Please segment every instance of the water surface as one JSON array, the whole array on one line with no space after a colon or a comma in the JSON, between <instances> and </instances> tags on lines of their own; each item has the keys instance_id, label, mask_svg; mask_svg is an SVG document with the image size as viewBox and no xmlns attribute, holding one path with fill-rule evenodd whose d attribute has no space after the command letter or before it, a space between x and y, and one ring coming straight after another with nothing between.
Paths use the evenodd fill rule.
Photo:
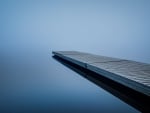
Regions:
<instances>
[{"instance_id":1,"label":"water surface","mask_svg":"<svg viewBox=\"0 0 150 113\"><path fill-rule=\"evenodd\" d=\"M2 60L3 67L2 65L1 84L1 106L2 110L9 111L19 112L26 111L30 112L35 111L48 112L46 111L53 112L76 112L74 113L82 112L93 113L93 112L97 113L102 112L131 112L135 113L138 112L137 110L119 99L86 79L79 74L71 70L58 62L51 57L52 56L51 52L49 53L43 52L45 51L33 52L27 53L23 52L18 52L18 54L15 53L15 57L12 56L6 57Z\"/></svg>"}]
</instances>

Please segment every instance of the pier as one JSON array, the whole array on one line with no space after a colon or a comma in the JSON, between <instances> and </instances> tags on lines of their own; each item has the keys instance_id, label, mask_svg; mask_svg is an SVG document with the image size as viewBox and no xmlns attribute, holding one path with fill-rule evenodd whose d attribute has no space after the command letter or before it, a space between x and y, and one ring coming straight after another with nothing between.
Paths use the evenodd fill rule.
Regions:
<instances>
[{"instance_id":1,"label":"pier","mask_svg":"<svg viewBox=\"0 0 150 113\"><path fill-rule=\"evenodd\" d=\"M74 51L54 51L53 54L65 60L75 64L89 70L94 72L111 80L132 89L149 97L150 95L150 64L143 63L134 61L116 58L109 57L97 55L92 55L94 54L80 52Z\"/></svg>"}]
</instances>

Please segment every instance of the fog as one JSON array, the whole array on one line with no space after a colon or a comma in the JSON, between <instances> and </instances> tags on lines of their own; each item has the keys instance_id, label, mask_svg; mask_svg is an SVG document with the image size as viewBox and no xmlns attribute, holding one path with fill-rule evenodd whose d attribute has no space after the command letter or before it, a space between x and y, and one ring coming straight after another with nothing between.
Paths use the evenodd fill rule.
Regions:
<instances>
[{"instance_id":1,"label":"fog","mask_svg":"<svg viewBox=\"0 0 150 113\"><path fill-rule=\"evenodd\" d=\"M87 112L89 107L89 113L92 109L98 112L102 111L109 112L112 110L120 112L137 112L137 111L125 103L124 103L118 99L84 79L64 66L62 66L52 58L52 51L58 51L62 50L66 51L71 50L86 52L100 55L126 59L148 63L150 63L150 31L149 33L150 25L150 2L147 0L143 1L131 0L122 1L124 0L104 1L93 0L81 1L76 0L72 1L63 0L45 1L35 1L1 0L0 3L0 68L1 104L8 109L14 109L16 104L17 108L24 107L26 102L27 108L34 107L38 108L39 106L46 109L51 108L47 106L53 107L57 112L57 107L63 109L70 107L69 109L75 109L83 112Z\"/></svg>"},{"instance_id":2,"label":"fog","mask_svg":"<svg viewBox=\"0 0 150 113\"><path fill-rule=\"evenodd\" d=\"M150 63L150 44L149 46L150 38L149 39L150 33L149 31L150 27L150 13L149 15L150 7L150 2L146 1L104 1L66 1L62 1L58 1L40 2L39 1L33 2L28 1L24 2L18 1L1 1L1 22L1 34L0 39L1 55L5 53L12 54L11 52L19 51L23 52L31 50L44 51L51 53L52 50L73 50L86 52L103 55L139 61L143 62Z\"/></svg>"}]
</instances>

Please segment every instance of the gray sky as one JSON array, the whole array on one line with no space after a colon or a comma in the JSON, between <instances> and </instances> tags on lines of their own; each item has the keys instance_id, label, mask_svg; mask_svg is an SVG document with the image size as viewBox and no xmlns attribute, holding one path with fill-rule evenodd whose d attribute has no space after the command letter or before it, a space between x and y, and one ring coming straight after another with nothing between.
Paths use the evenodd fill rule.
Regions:
<instances>
[{"instance_id":1,"label":"gray sky","mask_svg":"<svg viewBox=\"0 0 150 113\"><path fill-rule=\"evenodd\" d=\"M15 53L15 51L20 51L25 53L27 51L45 51L50 53L53 50L75 50L92 53L109 56L128 59L149 63L150 63L150 31L149 33L150 25L150 3L148 0L144 0L114 1L81 1L66 1L56 0L47 2L41 1L42 2L20 1L13 1L0 1L0 12L1 16L0 23L1 24L0 43L1 55L7 56Z\"/></svg>"}]
</instances>

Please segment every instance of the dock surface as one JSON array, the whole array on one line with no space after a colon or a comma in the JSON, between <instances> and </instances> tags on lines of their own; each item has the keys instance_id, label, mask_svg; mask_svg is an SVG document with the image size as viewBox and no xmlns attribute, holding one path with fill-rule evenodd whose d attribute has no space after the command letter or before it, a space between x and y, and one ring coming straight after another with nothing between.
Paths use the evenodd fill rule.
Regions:
<instances>
[{"instance_id":1,"label":"dock surface","mask_svg":"<svg viewBox=\"0 0 150 113\"><path fill-rule=\"evenodd\" d=\"M97 55L92 55L94 54L80 52L74 51L56 51L52 53L61 58L78 65L96 73L100 74L100 76L103 76L114 81L132 89L145 95L150 96L150 64L142 63L134 61L127 60L109 57Z\"/></svg>"}]
</instances>

